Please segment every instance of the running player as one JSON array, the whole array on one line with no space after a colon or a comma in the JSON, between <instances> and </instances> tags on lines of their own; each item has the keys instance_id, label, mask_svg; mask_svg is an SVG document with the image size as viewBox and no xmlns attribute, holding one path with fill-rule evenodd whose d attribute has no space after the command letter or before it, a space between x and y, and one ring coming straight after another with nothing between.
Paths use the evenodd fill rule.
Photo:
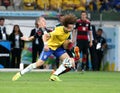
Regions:
<instances>
[{"instance_id":1,"label":"running player","mask_svg":"<svg viewBox=\"0 0 120 93\"><path fill-rule=\"evenodd\" d=\"M53 54L61 60L63 61L61 62L63 62L55 72L51 75L50 80L55 81L61 81L58 76L60 73L64 71L68 68L76 66L74 64L74 59L69 57L69 56L66 52L64 48L63 49L62 45L65 41L70 36L70 32L73 30L74 26L75 23L77 18L73 15L71 14L67 14L69 15L65 15L63 20L62 22L63 26L56 27L55 30L49 33L44 34L43 37L44 44L44 48L37 62L31 64L27 67L21 71L19 72L14 76L13 76L12 80L15 81L17 80L26 73L44 64L44 63L51 54ZM71 66L65 66L66 62L67 63L70 62L71 64Z\"/></svg>"}]
</instances>

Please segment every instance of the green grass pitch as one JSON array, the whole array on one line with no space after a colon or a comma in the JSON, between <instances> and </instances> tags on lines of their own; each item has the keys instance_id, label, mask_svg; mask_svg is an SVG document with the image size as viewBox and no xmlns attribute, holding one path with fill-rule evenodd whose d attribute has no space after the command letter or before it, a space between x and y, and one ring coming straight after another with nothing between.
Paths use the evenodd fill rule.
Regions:
<instances>
[{"instance_id":1,"label":"green grass pitch","mask_svg":"<svg viewBox=\"0 0 120 93\"><path fill-rule=\"evenodd\" d=\"M56 82L50 81L48 79L50 76L50 72L34 72L28 73L23 76L17 81L11 81L12 76L16 73L14 72L0 72L0 93L120 93L120 72L86 72L83 74L82 74L79 72L71 72L61 75L60 78L64 81L60 82Z\"/></svg>"}]
</instances>

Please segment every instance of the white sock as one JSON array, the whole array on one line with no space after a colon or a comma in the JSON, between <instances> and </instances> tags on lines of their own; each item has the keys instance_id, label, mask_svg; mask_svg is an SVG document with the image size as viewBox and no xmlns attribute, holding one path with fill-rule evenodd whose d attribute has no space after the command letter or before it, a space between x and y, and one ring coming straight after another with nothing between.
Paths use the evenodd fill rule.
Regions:
<instances>
[{"instance_id":1,"label":"white sock","mask_svg":"<svg viewBox=\"0 0 120 93\"><path fill-rule=\"evenodd\" d=\"M28 72L29 72L35 68L36 68L36 63L33 63L31 64L24 69L20 72L22 75Z\"/></svg>"},{"instance_id":2,"label":"white sock","mask_svg":"<svg viewBox=\"0 0 120 93\"><path fill-rule=\"evenodd\" d=\"M54 75L58 75L67 69L66 68L63 64L61 64L58 69L54 72Z\"/></svg>"}]
</instances>

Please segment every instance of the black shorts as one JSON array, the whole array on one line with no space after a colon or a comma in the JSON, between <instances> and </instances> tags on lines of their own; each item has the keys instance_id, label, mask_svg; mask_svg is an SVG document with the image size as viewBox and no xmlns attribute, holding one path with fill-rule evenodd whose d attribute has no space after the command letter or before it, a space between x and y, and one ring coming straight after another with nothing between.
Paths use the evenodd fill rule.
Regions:
<instances>
[{"instance_id":1,"label":"black shorts","mask_svg":"<svg viewBox=\"0 0 120 93\"><path fill-rule=\"evenodd\" d=\"M71 57L73 57L72 50L66 50L67 54Z\"/></svg>"},{"instance_id":2,"label":"black shorts","mask_svg":"<svg viewBox=\"0 0 120 93\"><path fill-rule=\"evenodd\" d=\"M87 54L88 52L89 44L87 40L77 40L77 45L80 49L80 52L84 53L82 54Z\"/></svg>"}]
</instances>

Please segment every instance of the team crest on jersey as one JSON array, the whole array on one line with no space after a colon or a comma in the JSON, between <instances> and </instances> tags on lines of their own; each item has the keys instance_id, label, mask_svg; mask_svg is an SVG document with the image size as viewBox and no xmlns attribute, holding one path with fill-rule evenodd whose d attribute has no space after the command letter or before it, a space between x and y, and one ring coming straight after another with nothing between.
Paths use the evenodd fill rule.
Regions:
<instances>
[{"instance_id":1,"label":"team crest on jersey","mask_svg":"<svg viewBox=\"0 0 120 93\"><path fill-rule=\"evenodd\" d=\"M47 55L44 55L44 59L46 59Z\"/></svg>"},{"instance_id":2,"label":"team crest on jersey","mask_svg":"<svg viewBox=\"0 0 120 93\"><path fill-rule=\"evenodd\" d=\"M89 25L90 24L86 24L87 28Z\"/></svg>"},{"instance_id":3,"label":"team crest on jersey","mask_svg":"<svg viewBox=\"0 0 120 93\"><path fill-rule=\"evenodd\" d=\"M86 29L86 27L83 27L82 30L85 31Z\"/></svg>"},{"instance_id":4,"label":"team crest on jersey","mask_svg":"<svg viewBox=\"0 0 120 93\"><path fill-rule=\"evenodd\" d=\"M81 24L80 22L79 26L83 25Z\"/></svg>"},{"instance_id":5,"label":"team crest on jersey","mask_svg":"<svg viewBox=\"0 0 120 93\"><path fill-rule=\"evenodd\" d=\"M40 36L43 34L41 33L43 32L39 31L36 33Z\"/></svg>"}]
</instances>

